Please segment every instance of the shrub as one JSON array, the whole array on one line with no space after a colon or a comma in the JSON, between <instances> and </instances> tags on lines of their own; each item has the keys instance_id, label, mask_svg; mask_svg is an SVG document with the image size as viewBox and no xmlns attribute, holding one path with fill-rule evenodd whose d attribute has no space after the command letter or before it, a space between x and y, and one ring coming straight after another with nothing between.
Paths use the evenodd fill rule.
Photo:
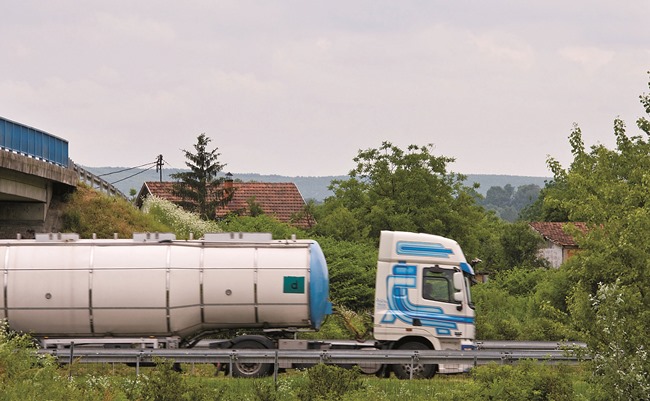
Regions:
<instances>
[{"instance_id":1,"label":"shrub","mask_svg":"<svg viewBox=\"0 0 650 401\"><path fill-rule=\"evenodd\" d=\"M169 227L142 213L126 200L121 198L106 195L86 186L81 185L68 198L63 210L62 219L62 231L78 233L83 238L90 238L94 233L99 238L112 238L115 232L122 238L130 238L134 232L160 232L169 231Z\"/></svg>"},{"instance_id":2,"label":"shrub","mask_svg":"<svg viewBox=\"0 0 650 401\"><path fill-rule=\"evenodd\" d=\"M346 394L362 390L364 386L359 377L360 373L359 368L347 369L329 365L319 364L307 370L306 373L307 379L298 393L298 398L303 401L318 401L341 400Z\"/></svg>"},{"instance_id":3,"label":"shrub","mask_svg":"<svg viewBox=\"0 0 650 401\"><path fill-rule=\"evenodd\" d=\"M142 208L143 212L149 215L158 222L167 226L171 227L172 231L176 234L178 238L189 238L189 234L192 233L196 239L207 233L214 232L221 232L222 230L216 222L203 220L197 214L189 212L169 201L154 196L150 196L145 199Z\"/></svg>"},{"instance_id":4,"label":"shrub","mask_svg":"<svg viewBox=\"0 0 650 401\"><path fill-rule=\"evenodd\" d=\"M289 239L294 233L299 238L305 238L306 234L303 230L282 222L271 216L263 214L254 217L248 216L241 216L231 215L220 223L224 231L231 232L267 232L272 234L273 238L278 239Z\"/></svg>"},{"instance_id":5,"label":"shrub","mask_svg":"<svg viewBox=\"0 0 650 401\"><path fill-rule=\"evenodd\" d=\"M614 284L600 284L595 296L590 296L593 318L589 330L589 346L594 358L591 364L593 372L592 381L598 390L600 400L650 400L650 357L648 353L647 331L643 323L650 315L643 304L642 293L636 286L623 286L618 279Z\"/></svg>"},{"instance_id":6,"label":"shrub","mask_svg":"<svg viewBox=\"0 0 650 401\"><path fill-rule=\"evenodd\" d=\"M478 387L478 391L472 395L475 400L541 401L550 400L556 401L572 400L574 396L571 378L568 374L568 368L564 366L556 367L533 361L523 361L516 365L500 365L492 364L474 369L472 375Z\"/></svg>"},{"instance_id":7,"label":"shrub","mask_svg":"<svg viewBox=\"0 0 650 401\"><path fill-rule=\"evenodd\" d=\"M536 340L545 341L580 340L581 336L574 328L568 313L566 299L571 290L571 283L565 270L517 268L507 272L501 272L487 283L479 284L471 288L476 306L477 338L489 340Z\"/></svg>"}]
</instances>

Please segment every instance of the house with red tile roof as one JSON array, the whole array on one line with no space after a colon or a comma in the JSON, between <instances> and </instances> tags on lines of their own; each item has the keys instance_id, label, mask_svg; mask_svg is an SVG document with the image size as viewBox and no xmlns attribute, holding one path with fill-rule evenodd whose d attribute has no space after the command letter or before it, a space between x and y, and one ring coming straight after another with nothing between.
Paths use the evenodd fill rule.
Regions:
<instances>
[{"instance_id":1,"label":"house with red tile roof","mask_svg":"<svg viewBox=\"0 0 650 401\"><path fill-rule=\"evenodd\" d=\"M231 180L227 180L222 184L224 189L229 189L233 191L232 199L226 205L218 207L216 211L217 218L222 218L230 214L245 215L251 215L250 206L259 207L265 215L273 216L278 220L300 228L310 228L315 221L306 217L296 220L295 216L303 211L305 202L295 183L235 182ZM149 181L144 183L136 199L136 206L141 207L144 200L147 196L152 195L165 199L177 204L181 202L181 198L173 193L174 182L157 182Z\"/></svg>"},{"instance_id":2,"label":"house with red tile roof","mask_svg":"<svg viewBox=\"0 0 650 401\"><path fill-rule=\"evenodd\" d=\"M558 267L569 259L579 251L578 245L573 236L567 233L566 226L570 225L574 226L584 234L588 231L587 224L580 222L574 222L570 223L562 222L530 222L530 227L544 238L546 246L539 250L539 256L549 261L552 267Z\"/></svg>"}]
</instances>

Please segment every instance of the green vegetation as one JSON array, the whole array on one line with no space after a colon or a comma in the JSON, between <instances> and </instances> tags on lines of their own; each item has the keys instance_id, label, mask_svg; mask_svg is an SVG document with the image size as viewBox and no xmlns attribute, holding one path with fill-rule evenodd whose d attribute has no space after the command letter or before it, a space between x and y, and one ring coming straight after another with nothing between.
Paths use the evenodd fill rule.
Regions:
<instances>
[{"instance_id":1,"label":"green vegetation","mask_svg":"<svg viewBox=\"0 0 650 401\"><path fill-rule=\"evenodd\" d=\"M112 197L85 186L79 186L76 191L69 196L62 214L63 226L63 231L77 233L83 238L92 238L93 233L99 238L113 238L115 232L121 238L131 238L134 232L167 232L172 231L170 227L150 216L142 213L126 200L118 197Z\"/></svg>"},{"instance_id":2,"label":"green vegetation","mask_svg":"<svg viewBox=\"0 0 650 401\"><path fill-rule=\"evenodd\" d=\"M228 202L232 195L230 191L219 187L222 181L217 175L226 166L218 162L219 153L217 153L218 148L209 151L207 147L211 139L204 134L200 134L197 138L197 142L194 146L196 154L183 149L187 161L185 163L189 171L172 174L172 178L180 180L174 187L173 193L181 198L180 204L186 209L195 212L203 219L207 220L215 218L216 207Z\"/></svg>"},{"instance_id":3,"label":"green vegetation","mask_svg":"<svg viewBox=\"0 0 650 401\"><path fill-rule=\"evenodd\" d=\"M380 148L360 151L354 161L358 164L349 174L351 178L343 181L335 181L331 184L335 195L325 200L323 211L316 219L323 225L317 232L341 240L378 239L381 230L394 230L435 233L455 239L473 251L475 239L470 233L483 219L481 208L474 203L473 191L463 185L464 175L447 172L447 165L454 159L431 154L432 145L422 146L412 145L405 151L385 141Z\"/></svg>"},{"instance_id":4,"label":"green vegetation","mask_svg":"<svg viewBox=\"0 0 650 401\"><path fill-rule=\"evenodd\" d=\"M29 336L7 332L6 325L0 325L0 401L80 400L149 401L257 400L268 401L339 400L343 401L392 400L404 398L415 401L424 400L483 400L487 399L532 400L559 400L588 399L593 389L584 381L583 374L578 370L527 362L514 366L502 366L490 365L477 368L469 375L409 381L361 376L358 370L351 370L325 365L318 365L305 371L294 371L281 375L276 386L272 378L260 379L236 379L214 375L214 367L210 365L183 365L183 373L174 371L170 362L162 360L154 368L142 368L139 376L135 376L135 370L124 366L74 364L70 367L59 367L51 357L38 357Z\"/></svg>"},{"instance_id":5,"label":"green vegetation","mask_svg":"<svg viewBox=\"0 0 650 401\"><path fill-rule=\"evenodd\" d=\"M502 186L493 186L488 189L484 198L476 201L487 210L492 210L501 218L510 222L515 222L521 217L522 213L538 199L541 189L538 185L534 184L523 185L516 188L509 184Z\"/></svg>"},{"instance_id":6,"label":"green vegetation","mask_svg":"<svg viewBox=\"0 0 650 401\"><path fill-rule=\"evenodd\" d=\"M548 269L536 255L541 240L523 223L508 223L476 203L476 190L462 185L464 177L447 171L451 158L431 155L432 147L411 145L405 151L385 141L379 148L359 151L350 179L332 181L333 195L321 205L309 205L317 222L310 231L301 231L263 215L252 217L230 217L211 226L208 230L272 232L275 238L314 238L321 244L330 268L331 298L340 313L328 321L320 334L329 338L352 337L363 338L369 330L368 310L372 309L377 240L381 229L430 232L454 238L460 243L469 259L480 257L484 263L478 269L492 272L489 283L474 286L478 338L486 339L557 340L585 340L594 358L585 372L536 364L478 368L456 388L451 380L435 381L436 385L451 387L445 392L429 389L425 396L440 399L555 399L650 400L650 362L647 339L650 328L650 148L650 121L644 116L636 124L643 134L629 136L624 122L618 119L614 121L615 150L598 144L586 149L580 128L576 125L568 138L574 160L566 170L552 157L547 161L554 178L541 192L539 199L522 214L528 218L543 221L587 222L589 231L585 234L573 230L582 251L559 269ZM204 232L189 223L178 223L163 206L151 206L149 215L141 215L123 201L97 195L83 187L71 199L64 216L66 228L88 238L94 231L99 237L128 236L134 231L176 231L181 237L196 229L195 235ZM249 392L260 399L376 398L393 399L398 397L383 388L392 382L366 380L358 387L355 378L321 366L318 375L338 384L350 382L349 391L338 393L317 392L317 388L326 387L308 373L292 376L276 390L262 383ZM54 380L60 373L46 360L0 365L3 386L27 380L16 369L29 369L31 383L22 390L28 394L44 380ZM185 387L161 367L159 383L149 378L147 392L131 397L125 392L109 399L149 399L151 393L172 394L172 390L159 389L173 382L176 399L188 398L194 387ZM494 189L488 197L516 203L514 188ZM417 399L423 395L415 390L419 384L409 384L399 396ZM650 94L643 94L640 102L650 115ZM207 386L228 399L230 388ZM524 200L534 188L521 188ZM25 341L5 335L3 341ZM19 394L11 386L5 394ZM4 352L3 358L11 358L13 354ZM308 383L306 388L294 383Z\"/></svg>"},{"instance_id":7,"label":"green vegetation","mask_svg":"<svg viewBox=\"0 0 650 401\"><path fill-rule=\"evenodd\" d=\"M558 341L567 340L578 340L584 337L573 325L567 309L566 298L573 287L566 270L557 270L517 268L510 271L499 274L497 278L486 283L474 286L472 291L476 309L477 338L496 340Z\"/></svg>"},{"instance_id":8,"label":"green vegetation","mask_svg":"<svg viewBox=\"0 0 650 401\"><path fill-rule=\"evenodd\" d=\"M195 238L199 238L206 233L215 232L221 232L222 230L216 222L203 220L198 215L188 211L169 201L154 196L150 196L145 199L142 208L143 213L155 221L168 227L176 234L178 239L188 239L191 233Z\"/></svg>"}]
</instances>

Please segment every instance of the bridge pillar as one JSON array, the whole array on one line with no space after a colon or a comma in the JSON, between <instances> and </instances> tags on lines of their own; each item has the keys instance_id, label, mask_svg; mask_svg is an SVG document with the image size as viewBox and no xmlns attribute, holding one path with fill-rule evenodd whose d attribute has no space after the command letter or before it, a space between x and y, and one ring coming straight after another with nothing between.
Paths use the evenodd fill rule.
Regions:
<instances>
[{"instance_id":1,"label":"bridge pillar","mask_svg":"<svg viewBox=\"0 0 650 401\"><path fill-rule=\"evenodd\" d=\"M75 188L79 179L77 173L71 169L55 165L51 163L6 151L0 151L0 237L9 238L15 237L17 233L27 238L38 232L49 232L57 229L47 224L47 218L50 206L54 198Z\"/></svg>"}]
</instances>

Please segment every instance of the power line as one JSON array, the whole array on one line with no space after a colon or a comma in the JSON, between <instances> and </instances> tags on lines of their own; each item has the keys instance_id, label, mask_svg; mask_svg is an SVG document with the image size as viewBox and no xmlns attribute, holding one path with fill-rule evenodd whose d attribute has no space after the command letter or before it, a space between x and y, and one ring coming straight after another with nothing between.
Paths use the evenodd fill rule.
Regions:
<instances>
[{"instance_id":1,"label":"power line","mask_svg":"<svg viewBox=\"0 0 650 401\"><path fill-rule=\"evenodd\" d=\"M133 167L128 168L116 171L98 175L98 177L101 177L114 174L123 172L143 167L148 165L152 165L151 167L157 163L157 161L153 162L149 162L139 166Z\"/></svg>"},{"instance_id":2,"label":"power line","mask_svg":"<svg viewBox=\"0 0 650 401\"><path fill-rule=\"evenodd\" d=\"M135 173L129 176L123 178L119 180L112 182L111 184L119 183L120 182L135 176L143 173L151 169L155 166L155 163L148 167L148 168L141 171Z\"/></svg>"}]
</instances>

